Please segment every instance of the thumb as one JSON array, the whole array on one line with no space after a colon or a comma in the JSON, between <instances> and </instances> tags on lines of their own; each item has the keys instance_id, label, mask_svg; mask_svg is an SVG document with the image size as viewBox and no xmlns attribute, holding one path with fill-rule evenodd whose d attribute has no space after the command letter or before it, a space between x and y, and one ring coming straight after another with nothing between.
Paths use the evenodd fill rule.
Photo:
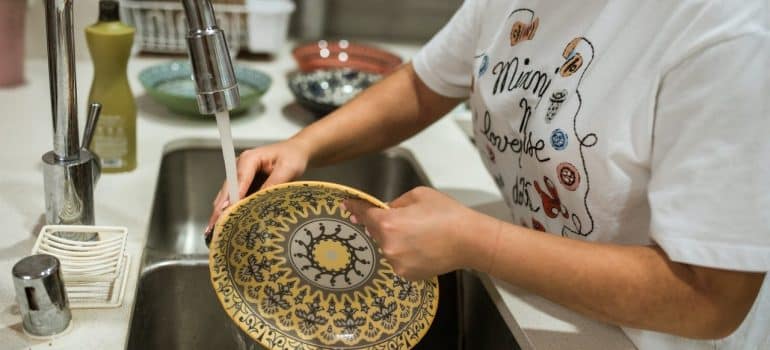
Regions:
<instances>
[{"instance_id":1,"label":"thumb","mask_svg":"<svg viewBox=\"0 0 770 350\"><path fill-rule=\"evenodd\" d=\"M358 199L346 199L343 203L343 208L351 213L351 221L355 224L360 224L369 227L376 226L375 223L378 222L386 210L366 201Z\"/></svg>"}]
</instances>

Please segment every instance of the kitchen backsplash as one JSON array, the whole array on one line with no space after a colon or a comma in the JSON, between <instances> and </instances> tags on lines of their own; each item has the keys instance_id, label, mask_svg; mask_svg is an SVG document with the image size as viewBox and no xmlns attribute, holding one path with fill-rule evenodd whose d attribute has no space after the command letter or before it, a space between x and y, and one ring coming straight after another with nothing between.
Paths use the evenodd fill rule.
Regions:
<instances>
[{"instance_id":1,"label":"kitchen backsplash","mask_svg":"<svg viewBox=\"0 0 770 350\"><path fill-rule=\"evenodd\" d=\"M34 1L29 1L29 6L26 18L25 43L25 53L28 58L47 58L44 1L40 0ZM87 47L85 40L84 31L87 26L96 22L98 15L98 0L75 0L73 3L73 14L76 55L77 59L90 59Z\"/></svg>"},{"instance_id":2,"label":"kitchen backsplash","mask_svg":"<svg viewBox=\"0 0 770 350\"><path fill-rule=\"evenodd\" d=\"M379 40L420 43L425 42L447 22L463 0L295 0L297 8L292 17L290 37L305 39L314 38L303 33L302 19L320 20L323 25L322 37ZM29 1L25 36L26 56L30 58L46 58L45 33L45 18L43 1ZM96 21L98 14L97 0L74 0L74 11L76 54L77 59L89 59L88 53L83 34L84 28ZM303 11L308 7L313 8L314 13L309 13L310 16L303 16ZM320 13L323 17L316 19L320 2L325 2Z\"/></svg>"},{"instance_id":3,"label":"kitchen backsplash","mask_svg":"<svg viewBox=\"0 0 770 350\"><path fill-rule=\"evenodd\" d=\"M331 37L344 37L372 39L394 41L425 42L447 22L461 4L463 0L326 0L325 21L324 35ZM307 0L298 2L298 12L303 11L303 5L308 2L320 0ZM299 15L294 17L293 29L297 29ZM301 36L301 31L293 30L294 35Z\"/></svg>"}]
</instances>

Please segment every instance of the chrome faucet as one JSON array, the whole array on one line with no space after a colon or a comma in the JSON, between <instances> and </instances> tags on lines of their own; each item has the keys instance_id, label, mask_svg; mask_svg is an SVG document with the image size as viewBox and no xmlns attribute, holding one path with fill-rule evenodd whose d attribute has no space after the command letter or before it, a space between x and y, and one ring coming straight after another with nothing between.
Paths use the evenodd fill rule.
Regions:
<instances>
[{"instance_id":1,"label":"chrome faucet","mask_svg":"<svg viewBox=\"0 0 770 350\"><path fill-rule=\"evenodd\" d=\"M100 168L98 159L87 147L100 111L100 105L91 105L83 144L79 145L78 136L77 102L72 12L72 0L46 0L45 6L49 73L54 135L53 139L54 149L44 154L42 158L44 165L44 180L46 211L46 223L51 224L94 224L93 187L99 176ZM79 239L75 233L71 238Z\"/></svg>"},{"instance_id":2,"label":"chrome faucet","mask_svg":"<svg viewBox=\"0 0 770 350\"><path fill-rule=\"evenodd\" d=\"M240 104L240 97L236 79L224 33L217 25L214 10L210 0L183 0L184 9L188 24L188 32L187 39L192 68L197 90L197 100L200 113L205 115L232 110Z\"/></svg>"},{"instance_id":3,"label":"chrome faucet","mask_svg":"<svg viewBox=\"0 0 770 350\"><path fill-rule=\"evenodd\" d=\"M73 0L46 0L45 4L50 87L54 134L53 138L54 150L43 154L46 219L47 224L80 224L91 225L95 223L93 189L100 173L98 157L88 149L95 125L98 119L100 107L97 103L90 106L82 146L78 141L78 128L75 62L73 31ZM189 27L187 39L198 96L198 108L203 115L232 110L240 104L240 97L234 71L223 31L217 27L213 6L209 0L182 0Z\"/></svg>"}]
</instances>

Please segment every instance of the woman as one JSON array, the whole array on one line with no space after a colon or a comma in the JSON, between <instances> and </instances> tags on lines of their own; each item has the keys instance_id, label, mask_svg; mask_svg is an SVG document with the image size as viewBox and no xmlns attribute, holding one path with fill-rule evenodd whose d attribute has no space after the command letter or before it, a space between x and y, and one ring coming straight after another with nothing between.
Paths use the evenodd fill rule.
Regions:
<instances>
[{"instance_id":1,"label":"woman","mask_svg":"<svg viewBox=\"0 0 770 350\"><path fill-rule=\"evenodd\" d=\"M240 188L243 195L257 172L270 174L263 188L300 176L307 167L328 164L392 146L422 130L464 100L470 99L478 150L512 212L513 222L504 222L468 209L434 189L418 188L398 197L386 211L355 200L344 203L355 221L364 224L398 274L417 280L461 268L472 268L527 289L588 316L621 326L639 349L733 349L770 348L770 283L763 278L770 267L770 222L765 208L770 207L770 144L764 135L770 130L769 86L768 4L765 0L743 1L737 8L727 1L590 1L570 2L481 0L466 1L450 22L407 64L342 108L285 141L244 152L238 162ZM211 223L229 203L223 190L215 200Z\"/></svg>"}]
</instances>

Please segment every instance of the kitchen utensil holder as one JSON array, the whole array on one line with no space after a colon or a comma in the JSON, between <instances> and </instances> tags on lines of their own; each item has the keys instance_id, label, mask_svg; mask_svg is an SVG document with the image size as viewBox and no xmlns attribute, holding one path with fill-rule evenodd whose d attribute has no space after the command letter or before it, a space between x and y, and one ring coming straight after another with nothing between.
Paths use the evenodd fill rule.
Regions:
<instances>
[{"instance_id":1,"label":"kitchen utensil holder","mask_svg":"<svg viewBox=\"0 0 770 350\"><path fill-rule=\"evenodd\" d=\"M186 54L188 50L186 38L188 31L182 4L178 1L171 2L165 1L121 1L121 18L128 24L136 27L136 45L143 51L159 53ZM246 15L248 11L246 7L242 5L217 3L213 0L218 27L224 31L231 54L236 53L248 43Z\"/></svg>"},{"instance_id":2,"label":"kitchen utensil holder","mask_svg":"<svg viewBox=\"0 0 770 350\"><path fill-rule=\"evenodd\" d=\"M33 249L31 254L48 254L57 257L61 263L61 270L71 308L102 308L117 307L121 305L124 294L130 262L129 256L126 252L127 229L123 227L103 226L57 225L47 225L42 228ZM63 237L58 233L70 233L75 232L87 234L96 234L96 239L92 241L83 241L71 240Z\"/></svg>"},{"instance_id":3,"label":"kitchen utensil holder","mask_svg":"<svg viewBox=\"0 0 770 350\"><path fill-rule=\"evenodd\" d=\"M275 54L285 45L291 13L295 10L295 2L288 0L212 0L216 13L218 27L224 31L231 55L236 55L241 48L247 48L249 52ZM125 22L135 27L137 48L146 52L184 54L188 52L186 37L187 27L182 4L178 1L150 1L122 0L121 5L122 17Z\"/></svg>"}]
</instances>

